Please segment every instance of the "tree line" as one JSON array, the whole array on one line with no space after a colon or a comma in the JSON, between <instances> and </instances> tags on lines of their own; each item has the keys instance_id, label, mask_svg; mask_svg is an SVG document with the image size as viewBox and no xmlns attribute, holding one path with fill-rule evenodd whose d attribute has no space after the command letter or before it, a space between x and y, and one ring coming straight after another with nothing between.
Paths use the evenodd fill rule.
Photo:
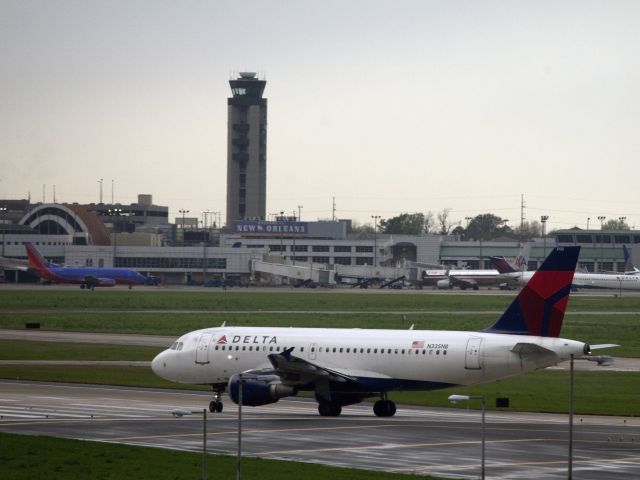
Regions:
<instances>
[{"instance_id":1,"label":"tree line","mask_svg":"<svg viewBox=\"0 0 640 480\"><path fill-rule=\"evenodd\" d=\"M542 224L537 221L525 221L521 227L512 228L507 224L508 220L490 213L480 214L474 217L467 217L465 226L461 221L452 221L450 217L450 209L445 209L435 214L430 211L426 213L402 213L397 216L380 220L375 229L378 233L415 235L426 234L457 235L464 240L489 240L502 237L525 241L533 238L542 236ZM611 219L602 225L602 230L631 230L623 219ZM374 233L374 225L360 225L354 224L351 232L361 232ZM545 232L549 234L553 232Z\"/></svg>"}]
</instances>

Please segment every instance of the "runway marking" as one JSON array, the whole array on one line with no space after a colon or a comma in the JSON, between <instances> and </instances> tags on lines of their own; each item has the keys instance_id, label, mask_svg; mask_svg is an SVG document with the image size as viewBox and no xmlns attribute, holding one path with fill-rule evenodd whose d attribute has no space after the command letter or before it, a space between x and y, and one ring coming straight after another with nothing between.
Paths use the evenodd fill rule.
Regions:
<instances>
[{"instance_id":1,"label":"runway marking","mask_svg":"<svg viewBox=\"0 0 640 480\"><path fill-rule=\"evenodd\" d=\"M377 450L384 449L406 448L423 447L433 447L459 445L479 444L481 440L462 440L460 441L437 442L421 443L395 443L377 444L365 446L351 447L337 447L313 449L280 450L274 451L270 451L256 452L256 455L286 454L297 453L311 453L337 451L351 451L377 449ZM548 439L541 438L537 439L496 440L486 442L487 444L492 443L511 443L534 442L547 442Z\"/></svg>"},{"instance_id":2,"label":"runway marking","mask_svg":"<svg viewBox=\"0 0 640 480\"><path fill-rule=\"evenodd\" d=\"M421 467L394 469L394 472L402 473L406 472L421 473L430 473L447 470L468 469L478 468L480 463L463 465L459 464L451 465L441 465L425 467ZM556 465L567 465L567 458L560 460L531 462L493 462L489 461L486 465L487 468L505 468L520 466L533 466ZM575 458L573 460L573 464L611 463L632 462L637 462L640 457L620 457L616 458L608 458L580 460Z\"/></svg>"},{"instance_id":3,"label":"runway marking","mask_svg":"<svg viewBox=\"0 0 640 480\"><path fill-rule=\"evenodd\" d=\"M318 431L337 430L369 429L376 428L385 428L395 425L387 424L381 424L379 425L338 426L332 427L320 427L298 428L268 429L243 429L243 434L264 433L283 433ZM167 438L173 438L194 436L201 437L203 432L195 433L173 434L167 434L147 436L138 436L111 438L107 438L97 439L97 441L116 441L138 439ZM207 433L207 437L212 436L226 435L228 433L237 431L237 427L234 425L227 430Z\"/></svg>"}]
</instances>

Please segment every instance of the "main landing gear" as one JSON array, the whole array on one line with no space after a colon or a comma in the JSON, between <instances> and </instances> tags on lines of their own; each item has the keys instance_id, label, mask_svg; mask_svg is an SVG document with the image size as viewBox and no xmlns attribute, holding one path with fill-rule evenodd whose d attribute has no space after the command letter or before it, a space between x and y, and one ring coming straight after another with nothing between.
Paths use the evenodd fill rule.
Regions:
<instances>
[{"instance_id":1,"label":"main landing gear","mask_svg":"<svg viewBox=\"0 0 640 480\"><path fill-rule=\"evenodd\" d=\"M213 388L213 399L209 405L209 411L212 413L221 413L223 410L223 404L220 399L222 394L224 390L224 385L221 389L214 385Z\"/></svg>"},{"instance_id":2,"label":"main landing gear","mask_svg":"<svg viewBox=\"0 0 640 480\"><path fill-rule=\"evenodd\" d=\"M373 408L374 414L379 417L389 417L393 416L396 412L396 406L394 402L387 399L386 393L384 393L381 400L376 401Z\"/></svg>"},{"instance_id":3,"label":"main landing gear","mask_svg":"<svg viewBox=\"0 0 640 480\"><path fill-rule=\"evenodd\" d=\"M340 415L342 409L341 405L333 402L325 401L321 401L318 405L318 411L321 416L327 416L336 417Z\"/></svg>"}]
</instances>

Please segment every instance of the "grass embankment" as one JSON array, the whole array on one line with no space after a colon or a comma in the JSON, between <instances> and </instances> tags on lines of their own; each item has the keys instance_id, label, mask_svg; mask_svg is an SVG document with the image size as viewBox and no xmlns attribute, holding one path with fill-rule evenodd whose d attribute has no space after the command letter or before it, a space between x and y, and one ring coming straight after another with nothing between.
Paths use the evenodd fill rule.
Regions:
<instances>
[{"instance_id":1,"label":"grass embankment","mask_svg":"<svg viewBox=\"0 0 640 480\"><path fill-rule=\"evenodd\" d=\"M143 447L54 438L4 434L0 434L0 478L18 480L56 479L91 480L99 479L176 480L202 478L202 454ZM327 480L402 480L415 477L409 475L391 474L353 469L330 467L302 463L251 458L242 458L242 478L268 480ZM209 478L235 478L236 457L208 455Z\"/></svg>"}]
</instances>

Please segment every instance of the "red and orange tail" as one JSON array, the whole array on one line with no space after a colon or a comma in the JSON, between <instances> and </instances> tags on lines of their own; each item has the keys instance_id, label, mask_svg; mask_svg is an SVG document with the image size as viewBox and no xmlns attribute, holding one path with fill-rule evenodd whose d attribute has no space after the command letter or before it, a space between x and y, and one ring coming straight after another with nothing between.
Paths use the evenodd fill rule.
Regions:
<instances>
[{"instance_id":1,"label":"red and orange tail","mask_svg":"<svg viewBox=\"0 0 640 480\"><path fill-rule=\"evenodd\" d=\"M554 249L497 322L485 332L550 337L559 337L579 254L580 246L575 247L559 247Z\"/></svg>"},{"instance_id":2,"label":"red and orange tail","mask_svg":"<svg viewBox=\"0 0 640 480\"><path fill-rule=\"evenodd\" d=\"M39 270L45 270L48 268L48 264L44 258L35 247L31 243L27 242L25 246L27 253L29 264L30 267Z\"/></svg>"}]
</instances>

